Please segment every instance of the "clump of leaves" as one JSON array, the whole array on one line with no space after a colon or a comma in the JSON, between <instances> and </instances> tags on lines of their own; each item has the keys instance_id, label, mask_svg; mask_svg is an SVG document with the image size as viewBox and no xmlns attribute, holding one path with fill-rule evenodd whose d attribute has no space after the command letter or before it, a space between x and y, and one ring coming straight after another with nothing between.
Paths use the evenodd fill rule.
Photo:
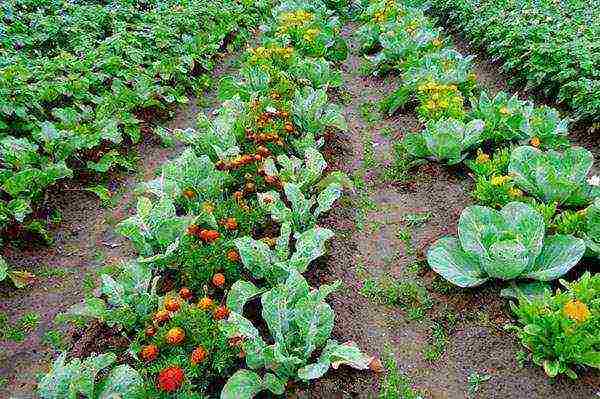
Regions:
<instances>
[{"instance_id":1,"label":"clump of leaves","mask_svg":"<svg viewBox=\"0 0 600 399\"><path fill-rule=\"evenodd\" d=\"M493 278L507 280L526 278L548 281L561 277L579 262L585 251L585 241L569 235L557 235L545 236L545 225L543 216L530 206L520 202L510 202L499 211L481 206L470 206L462 212L458 226L458 238L449 236L442 238L432 245L427 254L428 261L433 270L449 281L461 287L471 287L479 285Z\"/></svg>"},{"instance_id":2,"label":"clump of leaves","mask_svg":"<svg viewBox=\"0 0 600 399\"><path fill-rule=\"evenodd\" d=\"M549 291L542 296L530 297L520 296L517 304L511 304L511 308L518 318L518 324L512 327L520 339L522 344L532 352L532 361L543 368L548 376L555 377L560 374L564 374L572 378L577 378L574 366L600 368L600 348L599 344L600 318L599 300L600 296L600 275L592 275L588 272L574 282L559 281L564 288L560 288L553 296Z\"/></svg>"},{"instance_id":3,"label":"clump of leaves","mask_svg":"<svg viewBox=\"0 0 600 399\"><path fill-rule=\"evenodd\" d=\"M242 338L242 347L246 355L246 365L251 370L243 369L238 371L226 383L221 394L221 399L250 399L265 389L279 396L284 393L285 384L291 380L307 381L321 377L332 367L336 368L343 364L359 369L368 369L373 359L363 354L353 342L341 343L329 338L333 327L334 313L330 306L325 302L325 298L338 287L339 283L331 285L323 285L317 290L311 290L306 281L299 273L292 271L284 283L279 284L261 295L262 316L268 327L272 344L267 344L256 327L248 320L241 315L244 303L251 298L246 289L238 291L232 289L227 301L237 303L237 311L233 311L222 327L229 338ZM315 352L320 350L321 354L315 361L311 362ZM254 288L251 292L260 292Z\"/></svg>"}]
</instances>

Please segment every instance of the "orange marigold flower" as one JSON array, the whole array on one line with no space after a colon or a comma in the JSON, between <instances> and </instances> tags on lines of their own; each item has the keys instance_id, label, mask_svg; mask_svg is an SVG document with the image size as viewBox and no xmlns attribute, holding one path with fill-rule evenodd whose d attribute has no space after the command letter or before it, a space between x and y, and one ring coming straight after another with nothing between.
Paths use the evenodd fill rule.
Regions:
<instances>
[{"instance_id":1,"label":"orange marigold flower","mask_svg":"<svg viewBox=\"0 0 600 399\"><path fill-rule=\"evenodd\" d=\"M534 147L539 147L541 143L539 138L538 137L534 137L530 140L530 144Z\"/></svg>"},{"instance_id":2,"label":"orange marigold flower","mask_svg":"<svg viewBox=\"0 0 600 399\"><path fill-rule=\"evenodd\" d=\"M173 366L165 369L160 372L158 378L158 389L165 392L173 392L179 389L183 383L184 375L184 371L179 367Z\"/></svg>"},{"instance_id":3,"label":"orange marigold flower","mask_svg":"<svg viewBox=\"0 0 600 399\"><path fill-rule=\"evenodd\" d=\"M590 312L586 304L580 301L576 300L569 300L564 306L563 311L566 316L572 320L576 321L578 323L582 323L586 321L590 316Z\"/></svg>"}]
</instances>

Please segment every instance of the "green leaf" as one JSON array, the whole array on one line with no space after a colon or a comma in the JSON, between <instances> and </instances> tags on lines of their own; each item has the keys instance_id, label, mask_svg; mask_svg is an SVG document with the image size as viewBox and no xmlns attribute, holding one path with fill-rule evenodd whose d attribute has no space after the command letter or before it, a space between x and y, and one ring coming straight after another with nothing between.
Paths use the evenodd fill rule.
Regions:
<instances>
[{"instance_id":1,"label":"green leaf","mask_svg":"<svg viewBox=\"0 0 600 399\"><path fill-rule=\"evenodd\" d=\"M260 376L254 372L246 370L239 370L231 376L221 391L221 399L251 399L264 389L263 382Z\"/></svg>"},{"instance_id":2,"label":"green leaf","mask_svg":"<svg viewBox=\"0 0 600 399\"><path fill-rule=\"evenodd\" d=\"M549 377L553 378L557 376L560 370L560 362L557 360L544 360L543 365L543 367L546 373Z\"/></svg>"},{"instance_id":3,"label":"green leaf","mask_svg":"<svg viewBox=\"0 0 600 399\"><path fill-rule=\"evenodd\" d=\"M443 237L431 246L427 254L428 262L431 268L447 280L460 287L474 287L482 284L488 279L482 271L478 259L474 256L469 254L461 249L459 242L455 237Z\"/></svg>"},{"instance_id":4,"label":"green leaf","mask_svg":"<svg viewBox=\"0 0 600 399\"><path fill-rule=\"evenodd\" d=\"M137 399L142 399L146 397L144 385L144 382L139 372L128 365L119 365L111 370L109 374L103 382L99 390L98 399L116 399L120 398Z\"/></svg>"},{"instance_id":5,"label":"green leaf","mask_svg":"<svg viewBox=\"0 0 600 399\"><path fill-rule=\"evenodd\" d=\"M596 368L600 368L600 352L598 351L590 351L585 353L581 356L579 360L584 364L590 367Z\"/></svg>"},{"instance_id":6,"label":"green leaf","mask_svg":"<svg viewBox=\"0 0 600 399\"><path fill-rule=\"evenodd\" d=\"M263 289L259 289L253 284L249 282L241 280L237 280L232 286L227 296L227 300L226 304L230 311L242 314L243 312L244 305L250 300L265 291Z\"/></svg>"},{"instance_id":7,"label":"green leaf","mask_svg":"<svg viewBox=\"0 0 600 399\"><path fill-rule=\"evenodd\" d=\"M325 253L325 243L334 236L334 232L326 228L316 227L299 234L296 234L296 250L290 259L289 263L295 267L300 273L304 273L311 262L321 256Z\"/></svg>"},{"instance_id":8,"label":"green leaf","mask_svg":"<svg viewBox=\"0 0 600 399\"><path fill-rule=\"evenodd\" d=\"M255 278L259 279L266 278L271 268L271 262L272 256L271 251L265 243L255 240L250 237L243 237L235 240L234 243L237 249L243 264L252 274Z\"/></svg>"},{"instance_id":9,"label":"green leaf","mask_svg":"<svg viewBox=\"0 0 600 399\"><path fill-rule=\"evenodd\" d=\"M330 367L336 369L341 365L347 365L355 369L362 370L368 369L373 357L367 356L352 342L348 342L341 344L334 340L329 340L323 352L316 363L301 368L298 372L298 377L305 381L322 377Z\"/></svg>"},{"instance_id":10,"label":"green leaf","mask_svg":"<svg viewBox=\"0 0 600 399\"><path fill-rule=\"evenodd\" d=\"M585 241L568 235L555 235L546 237L541 253L537 258L534 267L526 273L526 277L546 281L554 280L565 274L578 263L583 256L586 248Z\"/></svg>"}]
</instances>

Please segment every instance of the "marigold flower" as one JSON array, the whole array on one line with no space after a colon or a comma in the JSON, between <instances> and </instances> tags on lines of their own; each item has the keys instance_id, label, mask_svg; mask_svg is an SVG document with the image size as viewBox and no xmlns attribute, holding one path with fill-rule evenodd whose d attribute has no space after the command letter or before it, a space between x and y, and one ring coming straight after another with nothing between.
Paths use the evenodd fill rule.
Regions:
<instances>
[{"instance_id":1,"label":"marigold flower","mask_svg":"<svg viewBox=\"0 0 600 399\"><path fill-rule=\"evenodd\" d=\"M173 366L165 369L160 372L158 378L158 389L165 392L173 392L177 390L181 387L184 377L184 371L179 367Z\"/></svg>"},{"instance_id":2,"label":"marigold flower","mask_svg":"<svg viewBox=\"0 0 600 399\"><path fill-rule=\"evenodd\" d=\"M490 157L488 154L481 152L480 151L476 158L475 162L478 164L482 164L486 163L490 161Z\"/></svg>"},{"instance_id":3,"label":"marigold flower","mask_svg":"<svg viewBox=\"0 0 600 399\"><path fill-rule=\"evenodd\" d=\"M539 138L538 137L534 137L530 140L530 144L534 147L539 147L541 143Z\"/></svg>"},{"instance_id":4,"label":"marigold flower","mask_svg":"<svg viewBox=\"0 0 600 399\"><path fill-rule=\"evenodd\" d=\"M510 196L515 198L523 196L523 192L519 189L514 187L508 190L508 193Z\"/></svg>"},{"instance_id":5,"label":"marigold flower","mask_svg":"<svg viewBox=\"0 0 600 399\"><path fill-rule=\"evenodd\" d=\"M590 316L590 312L586 304L580 301L575 299L576 300L569 300L564 306L563 311L566 316L572 320L578 323L582 323L586 321Z\"/></svg>"},{"instance_id":6,"label":"marigold flower","mask_svg":"<svg viewBox=\"0 0 600 399\"><path fill-rule=\"evenodd\" d=\"M504 106L500 108L499 112L503 115L508 115L510 112L508 108L509 107Z\"/></svg>"},{"instance_id":7,"label":"marigold flower","mask_svg":"<svg viewBox=\"0 0 600 399\"><path fill-rule=\"evenodd\" d=\"M491 179L491 185L494 186L500 186L504 184L510 180L510 176L493 176Z\"/></svg>"}]
</instances>

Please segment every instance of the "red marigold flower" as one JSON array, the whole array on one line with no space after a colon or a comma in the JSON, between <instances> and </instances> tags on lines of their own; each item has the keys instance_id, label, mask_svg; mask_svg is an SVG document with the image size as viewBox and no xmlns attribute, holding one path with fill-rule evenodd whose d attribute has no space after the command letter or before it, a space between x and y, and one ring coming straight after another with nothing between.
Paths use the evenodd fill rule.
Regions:
<instances>
[{"instance_id":1,"label":"red marigold flower","mask_svg":"<svg viewBox=\"0 0 600 399\"><path fill-rule=\"evenodd\" d=\"M184 376L184 372L182 368L176 366L172 366L163 370L159 373L158 380L158 389L162 391L169 392L173 392L179 389L183 382Z\"/></svg>"}]
</instances>

